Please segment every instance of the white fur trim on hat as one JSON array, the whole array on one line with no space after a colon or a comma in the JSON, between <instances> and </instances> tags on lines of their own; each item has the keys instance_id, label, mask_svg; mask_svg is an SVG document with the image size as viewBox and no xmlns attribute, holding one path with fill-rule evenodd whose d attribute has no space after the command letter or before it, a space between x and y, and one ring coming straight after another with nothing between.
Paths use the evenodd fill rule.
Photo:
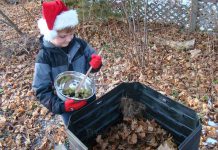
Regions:
<instances>
[{"instance_id":1,"label":"white fur trim on hat","mask_svg":"<svg viewBox=\"0 0 218 150\"><path fill-rule=\"evenodd\" d=\"M68 27L73 27L77 25L79 21L78 20L78 15L76 11L77 10L70 10L68 11L62 12L61 14L57 16L54 23L53 30L49 30L47 25L45 19L42 18L38 20L38 28L40 29L40 33L43 35L45 40L50 41L54 39L57 35L57 30L61 30Z\"/></svg>"},{"instance_id":2,"label":"white fur trim on hat","mask_svg":"<svg viewBox=\"0 0 218 150\"><path fill-rule=\"evenodd\" d=\"M42 18L38 20L38 27L40 30L40 32L43 36L44 34L44 39L48 41L50 41L54 39L57 35L57 31L53 30L49 30L46 23L45 19Z\"/></svg>"},{"instance_id":3,"label":"white fur trim on hat","mask_svg":"<svg viewBox=\"0 0 218 150\"><path fill-rule=\"evenodd\" d=\"M79 21L78 20L78 15L76 11L77 10L70 10L68 11L62 12L61 14L57 16L55 20L53 29L55 30L59 30L63 29L67 27L73 27L77 25Z\"/></svg>"}]
</instances>

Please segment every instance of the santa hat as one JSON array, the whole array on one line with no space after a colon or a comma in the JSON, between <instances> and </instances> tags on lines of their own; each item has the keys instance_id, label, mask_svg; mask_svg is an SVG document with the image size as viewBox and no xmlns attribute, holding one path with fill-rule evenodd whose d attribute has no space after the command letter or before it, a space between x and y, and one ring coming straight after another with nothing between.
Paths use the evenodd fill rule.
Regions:
<instances>
[{"instance_id":1,"label":"santa hat","mask_svg":"<svg viewBox=\"0 0 218 150\"><path fill-rule=\"evenodd\" d=\"M64 3L60 0L54 0L56 1L47 2L43 2L42 12L43 16L43 18L39 19L38 22L38 26L42 35L44 35L44 39L50 41L56 37L57 35L57 30L61 30L66 28L69 27L73 27L77 25L79 21L78 20L78 15L76 11L77 10L68 10L68 9Z\"/></svg>"}]
</instances>

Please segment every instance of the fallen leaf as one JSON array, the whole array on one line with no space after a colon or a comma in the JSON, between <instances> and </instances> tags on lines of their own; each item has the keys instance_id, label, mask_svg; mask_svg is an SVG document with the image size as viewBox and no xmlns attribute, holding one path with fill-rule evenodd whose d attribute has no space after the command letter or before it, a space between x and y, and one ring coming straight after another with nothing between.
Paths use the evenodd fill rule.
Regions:
<instances>
[{"instance_id":1,"label":"fallen leaf","mask_svg":"<svg viewBox=\"0 0 218 150\"><path fill-rule=\"evenodd\" d=\"M48 111L48 109L44 107L43 107L40 112L40 115L45 116Z\"/></svg>"},{"instance_id":2,"label":"fallen leaf","mask_svg":"<svg viewBox=\"0 0 218 150\"><path fill-rule=\"evenodd\" d=\"M50 149L49 143L49 139L48 141L47 137L44 137L42 141L43 141L41 145L38 149L39 150L43 150Z\"/></svg>"},{"instance_id":3,"label":"fallen leaf","mask_svg":"<svg viewBox=\"0 0 218 150\"><path fill-rule=\"evenodd\" d=\"M158 150L177 150L175 148L171 148L173 147L169 145L168 142L165 141L165 142L158 147Z\"/></svg>"},{"instance_id":4,"label":"fallen leaf","mask_svg":"<svg viewBox=\"0 0 218 150\"><path fill-rule=\"evenodd\" d=\"M137 142L137 135L135 133L131 135L128 137L128 143L131 144L136 144Z\"/></svg>"},{"instance_id":5,"label":"fallen leaf","mask_svg":"<svg viewBox=\"0 0 218 150\"><path fill-rule=\"evenodd\" d=\"M192 60L194 58L196 58L200 55L201 51L202 50L196 49L188 51L190 52Z\"/></svg>"},{"instance_id":6,"label":"fallen leaf","mask_svg":"<svg viewBox=\"0 0 218 150\"><path fill-rule=\"evenodd\" d=\"M5 127L6 123L6 118L4 116L0 115L0 128L3 129Z\"/></svg>"},{"instance_id":7,"label":"fallen leaf","mask_svg":"<svg viewBox=\"0 0 218 150\"><path fill-rule=\"evenodd\" d=\"M215 88L215 90L218 94L218 84L215 84L214 86Z\"/></svg>"}]
</instances>

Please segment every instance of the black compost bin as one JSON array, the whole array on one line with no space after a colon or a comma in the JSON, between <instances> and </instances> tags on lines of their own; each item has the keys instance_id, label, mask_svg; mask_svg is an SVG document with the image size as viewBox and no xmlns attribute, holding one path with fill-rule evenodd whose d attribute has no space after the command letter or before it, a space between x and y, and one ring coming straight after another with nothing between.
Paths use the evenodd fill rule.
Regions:
<instances>
[{"instance_id":1,"label":"black compost bin","mask_svg":"<svg viewBox=\"0 0 218 150\"><path fill-rule=\"evenodd\" d=\"M146 117L152 118L156 120L159 125L170 133L173 137L177 145L179 150L197 150L199 145L201 131L202 127L200 123L199 119L195 111L177 102L142 84L137 82L132 83L123 83L119 85L109 92L107 93L97 100L91 103L82 109L74 113L71 117L68 127L68 133L71 133L69 140L76 148L78 143L83 144L87 147L90 148L95 141L96 136L104 132L104 130L120 121L123 117L120 106L122 96L123 97L132 98L133 100L138 101L145 105L146 109ZM74 139L77 138L77 140Z\"/></svg>"}]
</instances>

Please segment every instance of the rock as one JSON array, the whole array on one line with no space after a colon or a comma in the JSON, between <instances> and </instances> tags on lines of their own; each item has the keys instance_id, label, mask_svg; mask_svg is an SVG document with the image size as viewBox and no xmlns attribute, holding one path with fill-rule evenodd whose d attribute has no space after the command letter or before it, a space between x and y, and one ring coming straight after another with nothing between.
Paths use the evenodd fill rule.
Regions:
<instances>
[{"instance_id":1,"label":"rock","mask_svg":"<svg viewBox=\"0 0 218 150\"><path fill-rule=\"evenodd\" d=\"M156 42L161 44L169 46L174 49L179 50L187 50L194 49L195 41L195 39L190 40L186 41L179 41L165 40L166 39L156 37Z\"/></svg>"}]
</instances>

